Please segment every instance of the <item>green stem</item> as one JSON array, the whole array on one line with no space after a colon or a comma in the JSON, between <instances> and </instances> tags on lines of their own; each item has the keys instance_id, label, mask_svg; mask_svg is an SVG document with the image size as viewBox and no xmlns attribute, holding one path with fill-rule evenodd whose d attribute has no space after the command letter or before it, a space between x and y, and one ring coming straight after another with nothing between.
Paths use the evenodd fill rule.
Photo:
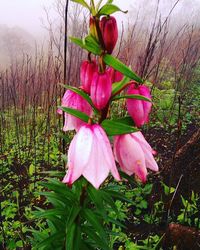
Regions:
<instances>
[{"instance_id":1,"label":"green stem","mask_svg":"<svg viewBox=\"0 0 200 250\"><path fill-rule=\"evenodd\" d=\"M95 8L94 0L91 0L91 11L93 16L95 16L96 13Z\"/></svg>"}]
</instances>

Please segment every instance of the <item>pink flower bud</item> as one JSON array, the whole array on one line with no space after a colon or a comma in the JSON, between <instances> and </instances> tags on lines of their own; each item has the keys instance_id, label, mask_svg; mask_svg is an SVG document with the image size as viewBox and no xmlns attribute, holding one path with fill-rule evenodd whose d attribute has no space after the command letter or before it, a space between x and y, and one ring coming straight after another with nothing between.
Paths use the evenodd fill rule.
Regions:
<instances>
[{"instance_id":1,"label":"pink flower bud","mask_svg":"<svg viewBox=\"0 0 200 250\"><path fill-rule=\"evenodd\" d=\"M71 185L75 181L82 175L96 188L98 189L99 187L107 177L110 171L116 180L120 180L120 176L116 167L110 143L106 134L99 124L89 125L89 124L81 127L78 132L73 139L70 144L68 154L68 164L67 162L68 169L67 173L63 180L64 183Z\"/></svg>"},{"instance_id":2,"label":"pink flower bud","mask_svg":"<svg viewBox=\"0 0 200 250\"><path fill-rule=\"evenodd\" d=\"M71 108L76 109L87 114L89 117L92 113L92 109L91 107L85 99L76 93L70 90L67 90L64 95L62 99L62 103L61 106ZM74 130L74 128L77 132L79 128L86 123L82 121L82 120L71 115L67 113L65 113L65 120L64 124L63 131ZM60 114L62 114L64 112L60 109L59 109L56 111Z\"/></svg>"},{"instance_id":3,"label":"pink flower bud","mask_svg":"<svg viewBox=\"0 0 200 250\"><path fill-rule=\"evenodd\" d=\"M123 74L120 72L111 67L108 67L107 71L109 74L111 78L112 83L119 82L123 79Z\"/></svg>"},{"instance_id":4,"label":"pink flower bud","mask_svg":"<svg viewBox=\"0 0 200 250\"><path fill-rule=\"evenodd\" d=\"M89 25L90 29L90 33L98 42L98 35L95 22L94 18L93 18L91 15Z\"/></svg>"},{"instance_id":5,"label":"pink flower bud","mask_svg":"<svg viewBox=\"0 0 200 250\"><path fill-rule=\"evenodd\" d=\"M95 60L94 60L90 62L88 61L83 61L81 65L80 76L81 81L83 90L85 90L89 95L90 93L91 84L93 76L93 75L98 69L97 65Z\"/></svg>"},{"instance_id":6,"label":"pink flower bud","mask_svg":"<svg viewBox=\"0 0 200 250\"><path fill-rule=\"evenodd\" d=\"M111 54L117 42L118 36L118 32L117 23L115 18L111 16L107 17L104 16L101 20L100 23L100 27L104 43L106 49L109 54Z\"/></svg>"},{"instance_id":7,"label":"pink flower bud","mask_svg":"<svg viewBox=\"0 0 200 250\"><path fill-rule=\"evenodd\" d=\"M93 76L92 82L91 85L91 98L95 106L100 110L104 108L107 104L111 96L112 86L111 78L110 77L108 73L106 72L103 73L95 72Z\"/></svg>"},{"instance_id":8,"label":"pink flower bud","mask_svg":"<svg viewBox=\"0 0 200 250\"><path fill-rule=\"evenodd\" d=\"M114 141L114 150L115 158L119 163L121 168L126 174L130 175L134 174L143 182L145 182L147 177L147 168L148 168L154 171L158 171L158 166L153 156L153 150L146 140L145 139L141 132L137 132L135 133L117 136L115 136Z\"/></svg>"},{"instance_id":9,"label":"pink flower bud","mask_svg":"<svg viewBox=\"0 0 200 250\"><path fill-rule=\"evenodd\" d=\"M149 114L151 110L152 103L147 101L132 99L127 99L126 104L127 102L127 106L128 112L131 116L135 123L137 127L139 127L143 125L149 121ZM141 95L150 99L151 99L151 97L150 92L148 87L144 85L142 85L138 87L134 84L132 84L128 89L127 94L130 95L132 94L137 95Z\"/></svg>"}]
</instances>

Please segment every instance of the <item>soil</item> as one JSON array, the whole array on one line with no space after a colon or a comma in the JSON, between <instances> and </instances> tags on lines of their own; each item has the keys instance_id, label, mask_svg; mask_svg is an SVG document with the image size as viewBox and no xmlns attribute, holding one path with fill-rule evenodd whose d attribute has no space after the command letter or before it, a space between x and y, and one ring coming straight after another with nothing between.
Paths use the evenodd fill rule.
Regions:
<instances>
[{"instance_id":1,"label":"soil","mask_svg":"<svg viewBox=\"0 0 200 250\"><path fill-rule=\"evenodd\" d=\"M137 226L129 221L127 231L130 234L133 241L144 239L152 234L165 235L162 242L161 242L163 249L172 249L173 245L176 245L178 250L184 250L191 249L191 239L190 235L193 231L197 232L197 236L193 242L192 249L200 249L200 233L197 229L188 227L180 226L178 223L177 226L171 226L169 216L176 218L182 206L181 199L181 195L186 199L190 199L192 191L200 195L200 139L198 138L187 152L185 152L186 156L176 160L176 154L192 137L199 129L198 125L192 122L185 131L181 135L176 129L170 132L160 128L151 128L145 132L145 138L157 152L158 165L160 170L158 175L155 174L149 177L153 183L153 191L149 199L150 208L149 213L151 213L151 207L156 201L163 200L164 202L164 206L163 217L160 223L151 225L144 222ZM163 196L163 188L159 181L163 181L166 185L171 186L177 189L175 192L175 196L172 198L173 195L166 197ZM185 238L184 244L177 243L179 238L177 231L184 232ZM174 232L171 228L176 229ZM169 238L172 240L164 240Z\"/></svg>"}]
</instances>

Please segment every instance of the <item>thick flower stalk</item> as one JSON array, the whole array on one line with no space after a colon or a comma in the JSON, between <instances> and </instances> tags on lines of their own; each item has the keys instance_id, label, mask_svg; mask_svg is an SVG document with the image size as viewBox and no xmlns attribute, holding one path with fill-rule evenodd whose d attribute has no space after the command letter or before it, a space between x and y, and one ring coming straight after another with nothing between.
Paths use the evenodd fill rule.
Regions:
<instances>
[{"instance_id":1,"label":"thick flower stalk","mask_svg":"<svg viewBox=\"0 0 200 250\"><path fill-rule=\"evenodd\" d=\"M118 29L116 19L112 16L105 16L101 19L100 23L100 27L103 39L104 44L106 51L110 54L112 54L113 51L117 42L118 36Z\"/></svg>"},{"instance_id":2,"label":"thick flower stalk","mask_svg":"<svg viewBox=\"0 0 200 250\"><path fill-rule=\"evenodd\" d=\"M95 72L92 79L91 86L91 98L95 106L100 110L104 108L107 104L111 96L112 86L112 84L110 76L108 72L101 73L97 72Z\"/></svg>"},{"instance_id":3,"label":"thick flower stalk","mask_svg":"<svg viewBox=\"0 0 200 250\"><path fill-rule=\"evenodd\" d=\"M137 127L140 127L149 121L149 114L151 110L152 104L152 103L147 101L134 99L127 99L126 104L127 102L127 106L128 112L131 116L135 123ZM133 84L129 86L127 93L129 95L141 95L150 99L151 99L150 91L148 87L144 85L137 86L136 84Z\"/></svg>"},{"instance_id":4,"label":"thick flower stalk","mask_svg":"<svg viewBox=\"0 0 200 250\"><path fill-rule=\"evenodd\" d=\"M74 92L70 90L67 90L64 95L62 99L62 107L66 107L76 109L87 114L89 117L92 113L92 109L90 105L81 96ZM74 128L77 132L79 128L86 123L82 121L82 120L71 115L65 112L64 115L65 119L64 124L63 131L74 130ZM59 109L56 111L60 114L62 114L64 112L60 109Z\"/></svg>"},{"instance_id":5,"label":"thick flower stalk","mask_svg":"<svg viewBox=\"0 0 200 250\"><path fill-rule=\"evenodd\" d=\"M85 60L87 61L83 61L81 65L80 76L81 81L83 90L89 94L90 94L90 92L91 84L94 73L98 71L98 67L95 60L91 61L92 62Z\"/></svg>"},{"instance_id":6,"label":"thick flower stalk","mask_svg":"<svg viewBox=\"0 0 200 250\"><path fill-rule=\"evenodd\" d=\"M110 171L116 180L120 180L120 176L116 167L115 162L110 143L106 134L100 125L95 124L90 126L89 124L81 127L71 142L68 153L68 164L67 162L68 170L66 175L64 178L63 182L71 185L75 181L82 175L96 188L99 188L108 175Z\"/></svg>"},{"instance_id":7,"label":"thick flower stalk","mask_svg":"<svg viewBox=\"0 0 200 250\"><path fill-rule=\"evenodd\" d=\"M158 166L153 156L155 152L147 142L141 132L135 132L137 133L128 134L117 136L115 136L114 141L114 152L116 160L119 162L121 168L126 174L130 175L135 174L142 182L146 182L147 176L147 168L148 168L154 171L158 171Z\"/></svg>"}]
</instances>

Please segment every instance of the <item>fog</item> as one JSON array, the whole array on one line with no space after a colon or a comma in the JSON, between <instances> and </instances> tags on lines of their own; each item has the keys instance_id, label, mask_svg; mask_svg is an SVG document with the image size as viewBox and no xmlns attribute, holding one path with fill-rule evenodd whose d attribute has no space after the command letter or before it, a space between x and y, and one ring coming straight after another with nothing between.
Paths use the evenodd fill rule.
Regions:
<instances>
[{"instance_id":1,"label":"fog","mask_svg":"<svg viewBox=\"0 0 200 250\"><path fill-rule=\"evenodd\" d=\"M60 1L64 3L64 0L0 0L0 51L1 55L0 62L5 64L12 58L23 51L30 52L34 49L34 45L36 41L40 43L48 38L47 29L44 28L50 24L47 21L47 12L49 20L54 24L58 23L62 20L58 11L56 3ZM125 10L129 10L128 14L118 13L116 15L120 29L122 22L125 26L128 23L134 23L137 17L139 21L148 27L153 24L152 23L159 3L158 16L163 20L168 16L173 7L170 24L171 30L176 29L177 27L185 24L190 25L199 25L200 21L199 12L200 14L200 0L181 0L176 4L176 0L130 0L115 0L114 3L120 6L121 9ZM70 2L70 11L73 11L74 3ZM16 43L16 47L13 47L13 43Z\"/></svg>"},{"instance_id":2,"label":"fog","mask_svg":"<svg viewBox=\"0 0 200 250\"><path fill-rule=\"evenodd\" d=\"M44 32L43 23L45 20L44 8L47 8L51 14L51 18L56 19L57 15L55 8L56 0L0 0L0 23L8 26L9 27L19 26L27 31L36 37ZM128 9L130 13L128 15L120 14L116 15L120 18L120 21L125 20L131 14L131 18L135 17L138 11L139 11L149 17L152 15L158 0L139 0L115 0L114 2L118 5L123 9L126 10ZM180 0L173 12L178 15L177 22L184 19L186 21L199 21L198 13L200 13L200 0ZM160 0L160 5L159 10L163 17L168 15L170 10L176 1L174 0Z\"/></svg>"}]
</instances>

